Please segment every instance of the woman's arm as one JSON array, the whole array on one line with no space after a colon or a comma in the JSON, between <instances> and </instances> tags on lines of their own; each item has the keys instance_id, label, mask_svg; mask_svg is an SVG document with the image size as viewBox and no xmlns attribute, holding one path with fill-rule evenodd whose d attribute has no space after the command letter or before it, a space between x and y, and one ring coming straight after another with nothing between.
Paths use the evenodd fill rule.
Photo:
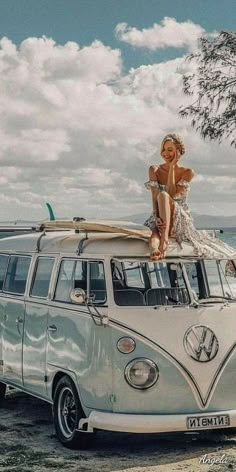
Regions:
<instances>
[{"instance_id":1,"label":"woman's arm","mask_svg":"<svg viewBox=\"0 0 236 472\"><path fill-rule=\"evenodd\" d=\"M185 193L188 189L189 187L188 183L189 184L195 175L193 170L191 169L185 169L181 178L177 183L176 186L176 192L174 196Z\"/></svg>"},{"instance_id":2,"label":"woman's arm","mask_svg":"<svg viewBox=\"0 0 236 472\"><path fill-rule=\"evenodd\" d=\"M175 181L175 169L177 162L177 158L174 158L172 162L170 163L168 175L167 184L167 191L169 195L173 198L173 197L176 193L177 187Z\"/></svg>"},{"instance_id":3,"label":"woman's arm","mask_svg":"<svg viewBox=\"0 0 236 472\"><path fill-rule=\"evenodd\" d=\"M169 170L167 182L167 190L169 194L172 198L176 195L181 193L187 189L186 185L179 185L177 181L176 183L175 173L176 165L179 159L180 155L179 154L171 161L169 166ZM191 181L194 175L194 173L192 169L185 169L182 176L180 180L185 180L183 181L189 182Z\"/></svg>"},{"instance_id":4,"label":"woman's arm","mask_svg":"<svg viewBox=\"0 0 236 472\"><path fill-rule=\"evenodd\" d=\"M158 215L158 209L157 196L159 193L160 192L158 188L156 187L151 187L152 199L153 215L156 216ZM158 166L153 165L149 167L149 180L152 181L156 181L158 182L157 174L158 170Z\"/></svg>"}]
</instances>

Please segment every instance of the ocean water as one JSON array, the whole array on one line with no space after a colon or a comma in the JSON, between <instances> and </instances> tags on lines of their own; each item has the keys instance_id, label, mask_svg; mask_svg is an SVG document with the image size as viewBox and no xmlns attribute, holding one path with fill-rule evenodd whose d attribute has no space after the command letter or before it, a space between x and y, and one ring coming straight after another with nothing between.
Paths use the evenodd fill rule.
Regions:
<instances>
[{"instance_id":1,"label":"ocean water","mask_svg":"<svg viewBox=\"0 0 236 472\"><path fill-rule=\"evenodd\" d=\"M224 228L222 229L223 233L221 234L217 233L217 237L218 237L226 243L235 248L236 248L236 228Z\"/></svg>"}]
</instances>

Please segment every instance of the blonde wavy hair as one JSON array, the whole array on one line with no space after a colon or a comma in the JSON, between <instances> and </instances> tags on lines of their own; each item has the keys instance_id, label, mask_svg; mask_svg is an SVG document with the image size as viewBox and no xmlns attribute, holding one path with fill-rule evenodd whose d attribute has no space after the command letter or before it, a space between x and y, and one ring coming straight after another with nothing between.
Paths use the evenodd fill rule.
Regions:
<instances>
[{"instance_id":1,"label":"blonde wavy hair","mask_svg":"<svg viewBox=\"0 0 236 472\"><path fill-rule=\"evenodd\" d=\"M161 146L161 155L162 155L164 147L165 142L170 141L174 144L175 144L176 148L180 152L181 156L185 153L185 146L183 142L181 137L179 135L170 133L172 134L167 134L162 141Z\"/></svg>"}]
</instances>

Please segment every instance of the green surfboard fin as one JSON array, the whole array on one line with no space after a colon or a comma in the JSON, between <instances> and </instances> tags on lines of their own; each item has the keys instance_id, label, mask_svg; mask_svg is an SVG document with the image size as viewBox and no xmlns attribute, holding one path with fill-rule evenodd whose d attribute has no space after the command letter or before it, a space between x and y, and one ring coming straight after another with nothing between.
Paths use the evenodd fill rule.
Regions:
<instances>
[{"instance_id":1,"label":"green surfboard fin","mask_svg":"<svg viewBox=\"0 0 236 472\"><path fill-rule=\"evenodd\" d=\"M47 201L46 205L49 213L49 219L50 221L54 221L55 220L55 216L51 206Z\"/></svg>"}]
</instances>

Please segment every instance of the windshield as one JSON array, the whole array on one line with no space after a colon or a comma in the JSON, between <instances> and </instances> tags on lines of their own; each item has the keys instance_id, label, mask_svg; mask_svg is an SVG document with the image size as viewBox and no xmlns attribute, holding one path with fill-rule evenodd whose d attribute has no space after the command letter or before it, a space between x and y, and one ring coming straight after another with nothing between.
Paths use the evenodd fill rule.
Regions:
<instances>
[{"instance_id":1,"label":"windshield","mask_svg":"<svg viewBox=\"0 0 236 472\"><path fill-rule=\"evenodd\" d=\"M167 305L186 305L190 302L188 293L182 270L181 264L161 262L119 261L121 260L113 260L111 263L114 297L115 303L121 306L140 306L144 305L148 306Z\"/></svg>"},{"instance_id":2,"label":"windshield","mask_svg":"<svg viewBox=\"0 0 236 472\"><path fill-rule=\"evenodd\" d=\"M196 300L211 298L219 298L236 299L236 279L232 271L227 270L230 261L224 260L219 261L213 260L207 260L203 261L197 261L189 262L184 264L192 290L193 295Z\"/></svg>"}]
</instances>

